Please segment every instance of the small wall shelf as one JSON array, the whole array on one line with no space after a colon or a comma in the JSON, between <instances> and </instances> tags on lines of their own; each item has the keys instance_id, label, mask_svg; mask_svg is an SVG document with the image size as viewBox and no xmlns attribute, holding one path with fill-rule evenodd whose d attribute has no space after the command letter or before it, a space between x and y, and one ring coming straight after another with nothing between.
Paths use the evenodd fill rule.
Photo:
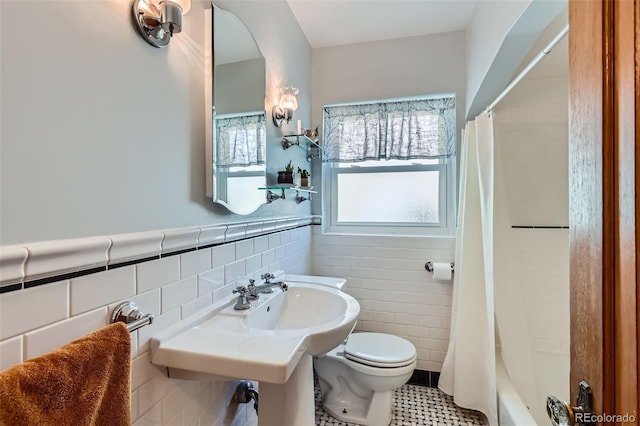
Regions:
<instances>
[{"instance_id":1,"label":"small wall shelf","mask_svg":"<svg viewBox=\"0 0 640 426\"><path fill-rule=\"evenodd\" d=\"M311 194L317 193L317 191L314 191L312 186L310 187L302 187L287 185L275 185L277 186L260 187L259 190L265 190L266 192L267 203L270 203L278 199L286 199L285 191L295 191L296 195L295 199L298 204L302 202L307 200L311 201ZM306 197L300 196L300 193L306 193L309 195ZM280 191L280 195L276 194Z\"/></svg>"},{"instance_id":2,"label":"small wall shelf","mask_svg":"<svg viewBox=\"0 0 640 426\"><path fill-rule=\"evenodd\" d=\"M317 158L321 158L323 152L323 148L318 144L318 139L313 139L303 134L294 134L290 135L284 135L282 139L282 146L284 150L285 150L293 146L297 146L305 151L306 155L307 161L310 161Z\"/></svg>"}]
</instances>

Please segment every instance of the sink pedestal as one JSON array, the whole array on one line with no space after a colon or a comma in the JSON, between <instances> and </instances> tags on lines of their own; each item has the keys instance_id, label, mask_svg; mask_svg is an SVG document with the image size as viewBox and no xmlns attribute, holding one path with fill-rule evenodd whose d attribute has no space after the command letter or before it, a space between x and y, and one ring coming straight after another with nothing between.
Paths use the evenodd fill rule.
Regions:
<instances>
[{"instance_id":1,"label":"sink pedestal","mask_svg":"<svg viewBox=\"0 0 640 426\"><path fill-rule=\"evenodd\" d=\"M264 382L259 382L259 407L258 422L259 426L280 426L284 425L307 426L315 425L314 385L313 380L313 366L312 355L304 354L286 383L282 384L276 384Z\"/></svg>"}]
</instances>

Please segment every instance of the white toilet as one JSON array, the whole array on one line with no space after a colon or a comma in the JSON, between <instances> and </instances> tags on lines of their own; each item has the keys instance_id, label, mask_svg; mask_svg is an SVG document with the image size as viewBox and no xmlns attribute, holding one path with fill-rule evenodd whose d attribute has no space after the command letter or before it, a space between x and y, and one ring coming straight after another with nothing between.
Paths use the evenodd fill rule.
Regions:
<instances>
[{"instance_id":1,"label":"white toilet","mask_svg":"<svg viewBox=\"0 0 640 426\"><path fill-rule=\"evenodd\" d=\"M393 391L406 383L415 369L417 356L415 346L407 340L397 336L380 333L363 332L350 334L346 341L326 354L318 357L314 357L314 368L318 377L325 411L341 421L369 426L388 426L391 420L392 400ZM317 277L317 285L326 285L343 290L346 285L346 280L341 278ZM286 280L295 281L298 276L287 275ZM304 282L310 282L309 278L305 277Z\"/></svg>"},{"instance_id":2,"label":"white toilet","mask_svg":"<svg viewBox=\"0 0 640 426\"><path fill-rule=\"evenodd\" d=\"M393 391L406 383L412 375L416 365L416 350L412 343L402 338L385 333L352 333L345 342L325 355L314 358L314 367L318 377L323 400L323 409L334 417L342 421L370 426L388 426L391 420L392 400Z\"/></svg>"}]
</instances>

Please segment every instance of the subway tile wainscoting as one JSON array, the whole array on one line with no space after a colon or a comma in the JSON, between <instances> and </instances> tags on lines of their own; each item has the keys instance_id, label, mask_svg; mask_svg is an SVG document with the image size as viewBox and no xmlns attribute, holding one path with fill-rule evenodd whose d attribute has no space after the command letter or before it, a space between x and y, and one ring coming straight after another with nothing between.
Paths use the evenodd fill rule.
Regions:
<instances>
[{"instance_id":1,"label":"subway tile wainscoting","mask_svg":"<svg viewBox=\"0 0 640 426\"><path fill-rule=\"evenodd\" d=\"M35 256L29 260L30 247L3 247L0 253L1 280L0 309L0 370L54 349L108 324L112 310L121 300L133 300L143 310L156 316L154 323L132 332L131 418L133 426L152 425L256 425L257 418L251 404L231 403L236 383L204 382L169 379L164 368L150 364L149 339L153 335L207 306L235 298L232 292L236 281L278 269L293 273L308 273L311 232L310 218L290 218L261 222L261 232L255 231L257 225L253 221L250 233L248 224L219 225L214 227L161 231L104 237L89 241L91 247L101 247L89 255L62 249L65 241L36 244ZM29 267L37 272L37 277L47 276L48 282L30 288ZM56 244L60 245L66 260L57 259ZM74 277L55 278L72 271ZM71 245L84 247L84 242L72 241ZM88 266L93 273L81 275ZM103 247L104 240L112 242Z\"/></svg>"},{"instance_id":2,"label":"subway tile wainscoting","mask_svg":"<svg viewBox=\"0 0 640 426\"><path fill-rule=\"evenodd\" d=\"M347 292L359 301L361 309L356 330L394 334L405 338L415 344L418 356L417 370L440 372L448 345L453 285L453 281L434 281L432 274L425 270L425 261L442 262L453 262L455 255L455 238L440 238L385 236L335 235L322 234L319 226L313 226L312 231L312 275L339 276L347 279ZM414 374L415 382L426 385L437 385L420 379L420 374ZM434 374L427 374L428 379Z\"/></svg>"},{"instance_id":3,"label":"subway tile wainscoting","mask_svg":"<svg viewBox=\"0 0 640 426\"><path fill-rule=\"evenodd\" d=\"M256 276L267 271L282 269L289 273L309 273L348 278L348 292L358 299L362 308L357 330L385 332L402 336L413 342L418 352L417 370L410 382L435 387L448 341L452 282L438 282L423 268L426 261L453 261L455 244L453 238L380 237L321 235L320 226L308 226L313 219L306 217L116 235L71 241L72 247L55 247L64 241L1 247L0 255L0 370L47 352L106 325L114 307L123 300L133 300L144 310L157 316L153 324L132 332L132 421L134 425L257 424L257 418L250 404L231 404L235 383L200 382L168 379L165 369L149 363L149 340L152 335L210 305L235 298L231 292L237 280Z\"/></svg>"}]
</instances>

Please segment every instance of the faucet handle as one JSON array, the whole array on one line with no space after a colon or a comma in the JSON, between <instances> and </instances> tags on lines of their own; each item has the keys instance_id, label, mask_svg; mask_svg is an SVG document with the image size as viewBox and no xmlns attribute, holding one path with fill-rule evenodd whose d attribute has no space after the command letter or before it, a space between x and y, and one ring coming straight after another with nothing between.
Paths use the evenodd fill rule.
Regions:
<instances>
[{"instance_id":1,"label":"faucet handle","mask_svg":"<svg viewBox=\"0 0 640 426\"><path fill-rule=\"evenodd\" d=\"M255 279L249 279L249 284L247 287L247 291L249 300L256 300L260 297L257 290L257 286L255 284Z\"/></svg>"},{"instance_id":2,"label":"faucet handle","mask_svg":"<svg viewBox=\"0 0 640 426\"><path fill-rule=\"evenodd\" d=\"M233 291L233 293L238 293L240 294L236 303L233 310L244 310L248 309L252 306L247 297L248 291L246 287L242 286L238 286Z\"/></svg>"},{"instance_id":3,"label":"faucet handle","mask_svg":"<svg viewBox=\"0 0 640 426\"><path fill-rule=\"evenodd\" d=\"M274 274L270 273L264 273L266 274L261 274L261 279L265 280L265 283L269 283L271 278L272 279L275 278Z\"/></svg>"}]
</instances>

